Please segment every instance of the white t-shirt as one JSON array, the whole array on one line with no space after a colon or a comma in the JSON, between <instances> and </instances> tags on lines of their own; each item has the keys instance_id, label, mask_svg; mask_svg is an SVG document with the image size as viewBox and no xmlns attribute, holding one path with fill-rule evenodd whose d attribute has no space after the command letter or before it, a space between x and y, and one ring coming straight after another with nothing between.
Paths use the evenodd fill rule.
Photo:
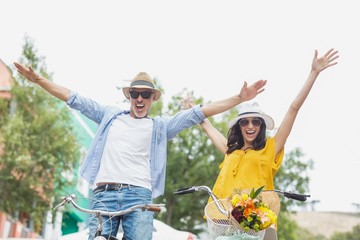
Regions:
<instances>
[{"instance_id":1,"label":"white t-shirt","mask_svg":"<svg viewBox=\"0 0 360 240\"><path fill-rule=\"evenodd\" d=\"M153 121L148 118L135 119L129 115L121 115L114 120L110 128L103 153L98 174L94 183L107 182L124 183L146 188L151 190L151 176L150 163L151 141L153 125Z\"/></svg>"}]
</instances>

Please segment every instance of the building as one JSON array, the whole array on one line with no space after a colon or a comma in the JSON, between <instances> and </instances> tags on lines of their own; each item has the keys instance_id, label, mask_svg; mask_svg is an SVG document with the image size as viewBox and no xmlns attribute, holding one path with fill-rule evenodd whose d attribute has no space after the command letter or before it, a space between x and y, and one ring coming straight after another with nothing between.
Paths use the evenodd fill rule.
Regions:
<instances>
[{"instance_id":1,"label":"building","mask_svg":"<svg viewBox=\"0 0 360 240\"><path fill-rule=\"evenodd\" d=\"M82 147L81 152L81 159L79 162L83 159L95 135L97 124L88 119L74 110L71 110L74 127L78 140ZM61 229L62 235L77 232L84 229L87 224L89 216L88 215L77 210L73 209L72 211L68 211L64 213L63 218L62 225ZM89 207L90 203L89 197L91 193L89 193L89 185L83 178L79 176L78 171L71 176L71 177L75 178L76 186L74 186L73 190L69 189L68 192L71 192L78 196L81 202L77 201L81 206Z\"/></svg>"},{"instance_id":2,"label":"building","mask_svg":"<svg viewBox=\"0 0 360 240\"><path fill-rule=\"evenodd\" d=\"M8 68L2 60L0 58L0 98L5 99L9 99L11 98L11 94L10 91L13 84L13 80L10 72Z\"/></svg>"}]
</instances>

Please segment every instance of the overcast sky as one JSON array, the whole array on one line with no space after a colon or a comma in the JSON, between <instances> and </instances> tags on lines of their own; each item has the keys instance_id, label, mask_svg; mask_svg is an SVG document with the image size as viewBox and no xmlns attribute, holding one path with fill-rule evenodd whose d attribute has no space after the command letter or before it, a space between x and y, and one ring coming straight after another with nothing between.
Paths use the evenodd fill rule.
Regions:
<instances>
[{"instance_id":1,"label":"overcast sky","mask_svg":"<svg viewBox=\"0 0 360 240\"><path fill-rule=\"evenodd\" d=\"M194 91L195 97L203 96L206 101L214 101L237 94L245 80L251 83L259 79L269 80L265 92L255 99L265 112L272 116L278 126L292 101L308 76L315 48L321 57L330 47L339 50L339 64L322 72L299 114L285 148L287 153L299 146L305 154L305 159L314 159L315 169L311 171L310 200L321 200L315 210L324 211L355 211L354 203L360 203L359 179L360 166L359 139L359 72L360 36L359 31L360 15L357 1L312 0L294 1L278 0L268 1L214 0L150 1L95 1L2 0L0 13L0 59L10 65L19 58L26 35L33 39L39 55L44 56L49 71L53 73L54 81L106 104L116 104L123 99L116 87L124 85L140 71L145 71L158 80L165 92L163 96L165 102L185 88Z\"/></svg>"}]
</instances>

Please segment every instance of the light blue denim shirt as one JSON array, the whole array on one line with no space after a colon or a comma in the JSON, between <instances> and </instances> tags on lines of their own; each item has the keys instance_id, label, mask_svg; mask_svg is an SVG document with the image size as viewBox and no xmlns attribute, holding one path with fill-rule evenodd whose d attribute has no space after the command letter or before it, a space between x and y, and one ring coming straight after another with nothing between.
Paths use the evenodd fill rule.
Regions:
<instances>
[{"instance_id":1,"label":"light blue denim shirt","mask_svg":"<svg viewBox=\"0 0 360 240\"><path fill-rule=\"evenodd\" d=\"M158 116L153 119L153 128L151 144L151 153L150 157L151 165L151 171L152 197L156 198L164 193L167 152L167 141L175 137L180 132L185 129L202 122L205 118L199 105L197 105L190 109L178 112L178 113L171 117L162 117ZM99 124L95 137L89 149L81 166L80 171L81 176L85 178L92 186L98 173L103 152L109 129L113 120L118 116L131 113L127 110L123 110L114 106L103 106L92 100L79 95L75 92L71 92L67 102L68 106L79 111L85 116Z\"/></svg>"}]
</instances>

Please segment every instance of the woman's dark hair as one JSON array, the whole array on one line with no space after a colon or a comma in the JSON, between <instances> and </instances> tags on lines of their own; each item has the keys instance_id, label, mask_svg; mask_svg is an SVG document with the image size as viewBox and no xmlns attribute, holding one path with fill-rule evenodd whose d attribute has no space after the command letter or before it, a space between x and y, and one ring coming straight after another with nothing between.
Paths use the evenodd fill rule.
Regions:
<instances>
[{"instance_id":1,"label":"woman's dark hair","mask_svg":"<svg viewBox=\"0 0 360 240\"><path fill-rule=\"evenodd\" d=\"M228 148L226 154L229 154L238 149L241 149L244 145L244 141L241 132L239 124L240 119L229 129L228 134L228 140L227 144ZM260 127L260 131L253 144L253 149L255 150L259 150L265 147L266 137L266 125L263 119L261 118L262 123Z\"/></svg>"}]
</instances>

